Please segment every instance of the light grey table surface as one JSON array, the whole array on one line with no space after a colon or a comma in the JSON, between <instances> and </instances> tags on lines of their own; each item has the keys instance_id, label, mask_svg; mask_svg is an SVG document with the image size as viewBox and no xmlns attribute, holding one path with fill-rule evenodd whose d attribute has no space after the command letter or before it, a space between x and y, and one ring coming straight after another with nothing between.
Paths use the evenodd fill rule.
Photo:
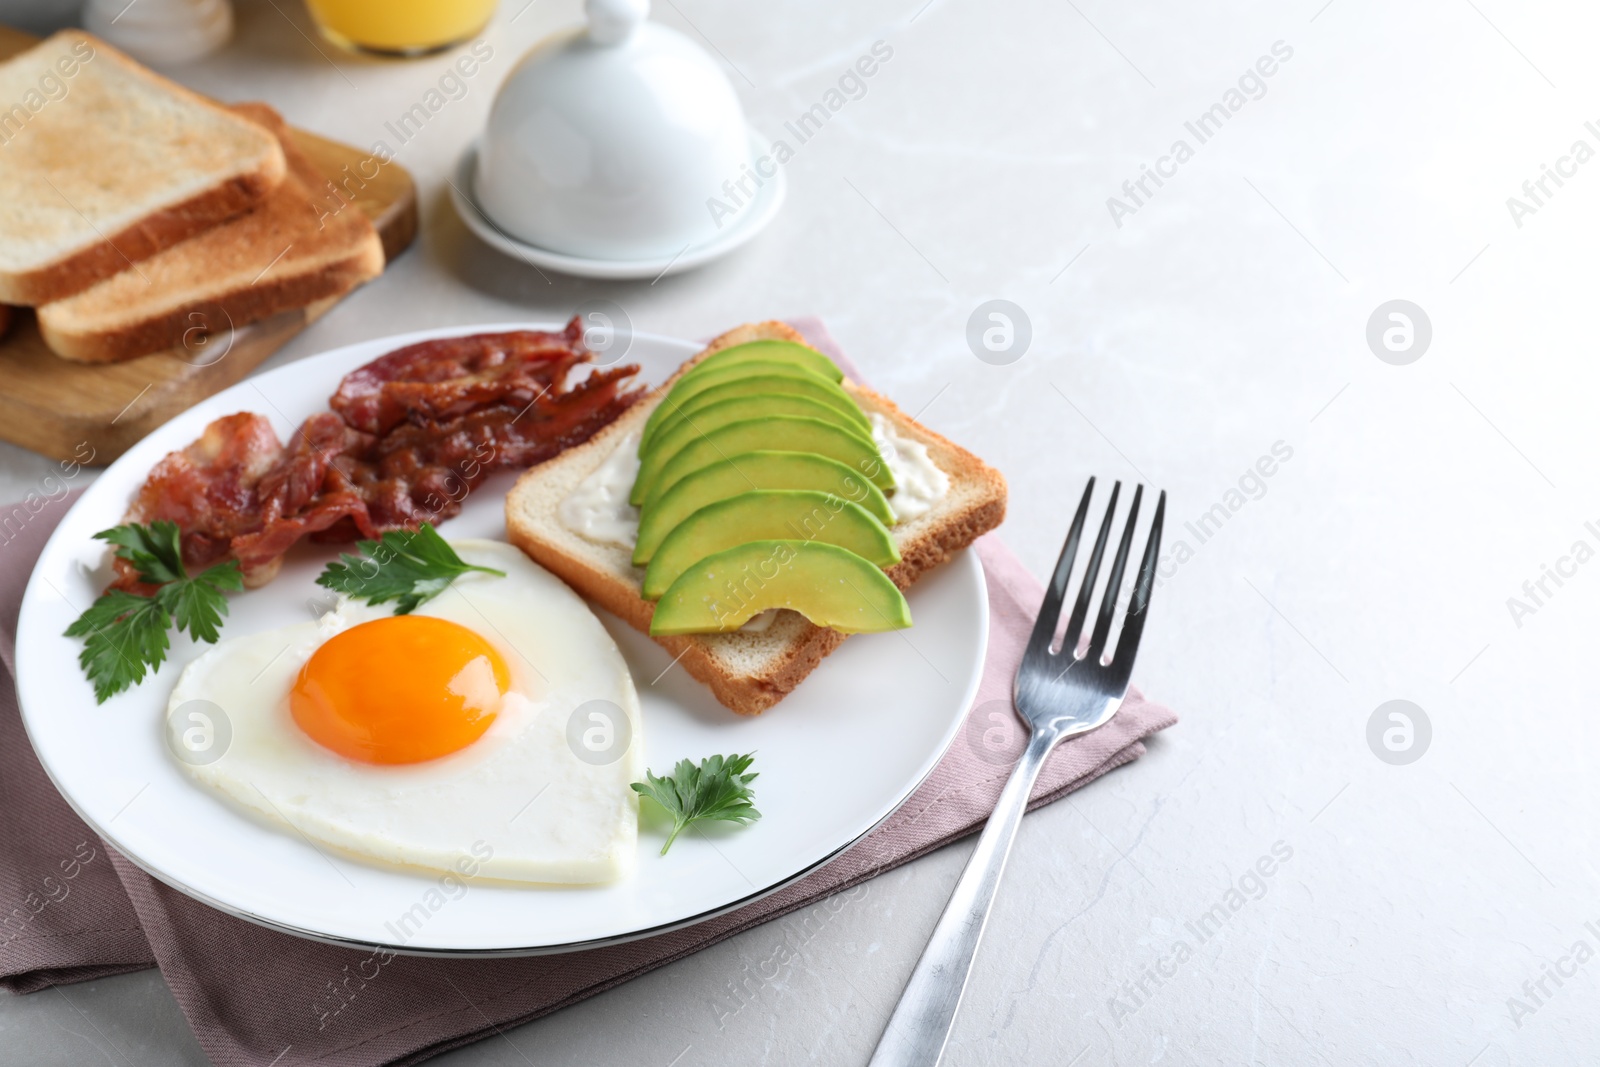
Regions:
<instances>
[{"instance_id":1,"label":"light grey table surface","mask_svg":"<svg viewBox=\"0 0 1600 1067\"><path fill-rule=\"evenodd\" d=\"M575 0L506 0L489 33L494 59L398 156L421 186L423 229L413 250L272 359L269 368L356 340L423 327L562 315L594 295L618 300L639 329L696 338L752 318L819 313L880 388L1004 470L1012 490L1004 536L1035 574L1046 574L1082 482L1090 473L1153 482L1173 494L1168 563L1135 677L1183 717L1139 762L1026 819L947 1059L951 1064L1566 1064L1600 1059L1595 745L1600 742L1594 640L1600 621L1600 494L1596 490L1595 248L1600 185L1595 9L1501 0L977 4L971 0L751 5L728 0L664 1L654 16L715 47L759 128L775 138L880 39L894 56L789 162L790 203L760 241L724 262L652 285L549 280L473 240L443 197L445 174L483 121L495 86L531 41L578 18ZM864 1063L965 858L961 844L882 877L827 921L791 915L542 1020L438 1059L441 1065ZM243 2L232 49L178 75L221 99L269 99L297 124L366 147L435 82L449 58L374 64L315 49L298 2ZM0 1000L0 1063L142 1065L205 1062L156 971ZM981 363L964 337L973 309L995 297L1024 308L1033 340L1013 364ZM1367 342L1373 312L1398 298L1424 310L1432 340L1397 356ZM1368 728L1380 704L1411 700L1431 726L1394 765ZM46 460L0 448L0 499L20 498L50 470ZM788 958L740 1011L730 1011L729 982ZM0 15L47 24L58 5L5 0ZM1275 48L1293 53L1260 82L1242 77ZM1265 479L1248 473L1275 449L1293 452ZM1161 185L1123 192L1148 166L1168 172ZM1186 124L1224 105L1203 143Z\"/></svg>"}]
</instances>

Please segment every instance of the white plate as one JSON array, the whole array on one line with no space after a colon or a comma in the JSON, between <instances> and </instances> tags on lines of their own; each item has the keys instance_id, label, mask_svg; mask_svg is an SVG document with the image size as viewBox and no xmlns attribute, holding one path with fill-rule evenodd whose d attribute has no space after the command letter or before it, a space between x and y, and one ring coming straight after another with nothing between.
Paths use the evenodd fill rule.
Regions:
<instances>
[{"instance_id":1,"label":"white plate","mask_svg":"<svg viewBox=\"0 0 1600 1067\"><path fill-rule=\"evenodd\" d=\"M684 834L665 858L656 855L664 835L648 820L641 829L637 874L604 887L547 888L478 883L437 909L411 937L397 938L390 923L440 898L437 877L320 852L295 836L254 820L182 773L161 739L169 689L198 648L180 635L166 664L143 684L98 706L76 660L81 643L59 636L107 580L106 552L91 534L119 522L132 495L161 456L191 442L211 419L243 409L265 414L285 441L306 415L322 410L343 374L396 347L432 337L549 326L508 323L418 332L348 346L247 380L190 409L137 444L91 485L48 541L24 595L17 652L19 698L27 731L47 772L71 805L107 842L160 880L219 909L282 931L334 943L381 945L410 953L504 955L559 951L624 941L701 921L781 888L849 847L906 800L954 740L978 685L987 637L987 596L978 560L968 551L919 582L908 597L917 624L909 631L852 637L788 698L758 718L743 718L724 709L655 644L612 616L600 613L628 662L641 697L647 765L661 773L680 758L754 750L759 823ZM306 620L315 578L336 546L302 546L270 586L233 597L224 638ZM461 515L444 526L447 537L504 537L503 496L514 476L498 475L471 494ZM659 381L701 346L686 341L636 334L626 359L643 364L646 379Z\"/></svg>"},{"instance_id":2,"label":"white plate","mask_svg":"<svg viewBox=\"0 0 1600 1067\"><path fill-rule=\"evenodd\" d=\"M636 260L593 259L560 253L521 241L498 227L472 198L479 147L475 141L463 152L450 185L452 200L460 217L479 238L508 255L538 267L580 277L617 280L650 278L654 279L688 270L730 253L757 235L776 215L786 195L785 168L778 164L775 175L758 188L755 198L739 210L733 222L710 241L687 247L677 255ZM758 159L768 153L755 132L751 131L752 158Z\"/></svg>"}]
</instances>

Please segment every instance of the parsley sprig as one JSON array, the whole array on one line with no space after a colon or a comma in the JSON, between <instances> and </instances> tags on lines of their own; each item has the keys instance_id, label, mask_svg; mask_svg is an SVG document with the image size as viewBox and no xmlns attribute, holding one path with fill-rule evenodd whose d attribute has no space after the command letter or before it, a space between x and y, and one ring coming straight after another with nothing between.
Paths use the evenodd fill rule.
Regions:
<instances>
[{"instance_id":1,"label":"parsley sprig","mask_svg":"<svg viewBox=\"0 0 1600 1067\"><path fill-rule=\"evenodd\" d=\"M170 646L168 632L174 624L200 642L215 643L228 608L224 592L242 589L242 577L237 560L226 560L191 578L183 565L178 525L160 520L149 525L127 524L102 531L93 536L116 546L116 556L133 565L141 582L160 586L150 597L122 590L104 592L65 632L65 636L86 638L79 662L101 702L143 680L146 673L160 667Z\"/></svg>"},{"instance_id":2,"label":"parsley sprig","mask_svg":"<svg viewBox=\"0 0 1600 1067\"><path fill-rule=\"evenodd\" d=\"M696 821L729 821L745 825L762 817L752 804L753 792L748 785L759 775L745 772L755 757L753 753L744 755L712 755L697 765L686 759L679 761L670 776L658 777L647 770L644 782L630 783L636 792L655 801L673 817L674 825L660 853L664 856L681 831Z\"/></svg>"},{"instance_id":3,"label":"parsley sprig","mask_svg":"<svg viewBox=\"0 0 1600 1067\"><path fill-rule=\"evenodd\" d=\"M401 531L386 532L378 541L359 541L358 546L365 558L342 553L338 562L330 563L316 581L318 585L375 605L395 600L395 615L409 614L423 603L442 592L459 575L474 571L505 577L504 571L465 563L429 523L423 523L417 532Z\"/></svg>"}]
</instances>

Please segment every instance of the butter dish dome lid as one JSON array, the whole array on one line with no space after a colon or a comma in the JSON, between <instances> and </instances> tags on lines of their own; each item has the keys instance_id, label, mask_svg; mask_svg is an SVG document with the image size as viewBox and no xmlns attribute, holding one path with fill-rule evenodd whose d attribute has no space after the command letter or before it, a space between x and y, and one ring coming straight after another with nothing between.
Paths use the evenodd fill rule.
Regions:
<instances>
[{"instance_id":1,"label":"butter dish dome lid","mask_svg":"<svg viewBox=\"0 0 1600 1067\"><path fill-rule=\"evenodd\" d=\"M538 43L521 59L498 90L479 149L473 187L478 205L494 224L519 241L565 255L605 260L634 260L673 255L716 239L721 228L714 204L726 183L749 170L752 145L740 102L726 75L704 49L680 33L646 19L649 0L586 0L587 25L557 33Z\"/></svg>"}]
</instances>

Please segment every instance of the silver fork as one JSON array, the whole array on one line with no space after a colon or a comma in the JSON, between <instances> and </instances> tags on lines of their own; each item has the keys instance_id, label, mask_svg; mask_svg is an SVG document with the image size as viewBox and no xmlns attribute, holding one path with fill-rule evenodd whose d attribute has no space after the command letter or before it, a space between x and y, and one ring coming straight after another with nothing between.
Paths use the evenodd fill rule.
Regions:
<instances>
[{"instance_id":1,"label":"silver fork","mask_svg":"<svg viewBox=\"0 0 1600 1067\"><path fill-rule=\"evenodd\" d=\"M1051 648L1095 485L1091 477L1070 528L1013 686L1016 712L1030 727L1029 741L1001 793L994 810L870 1060L871 1067L935 1067L948 1039L1015 835L1046 757L1062 740L1094 730L1110 720L1123 701L1146 617L1160 545L1166 494L1161 491L1128 611L1110 661L1105 658L1143 491L1137 486L1084 657L1076 655L1116 511L1121 482L1116 483L1058 649Z\"/></svg>"}]
</instances>

